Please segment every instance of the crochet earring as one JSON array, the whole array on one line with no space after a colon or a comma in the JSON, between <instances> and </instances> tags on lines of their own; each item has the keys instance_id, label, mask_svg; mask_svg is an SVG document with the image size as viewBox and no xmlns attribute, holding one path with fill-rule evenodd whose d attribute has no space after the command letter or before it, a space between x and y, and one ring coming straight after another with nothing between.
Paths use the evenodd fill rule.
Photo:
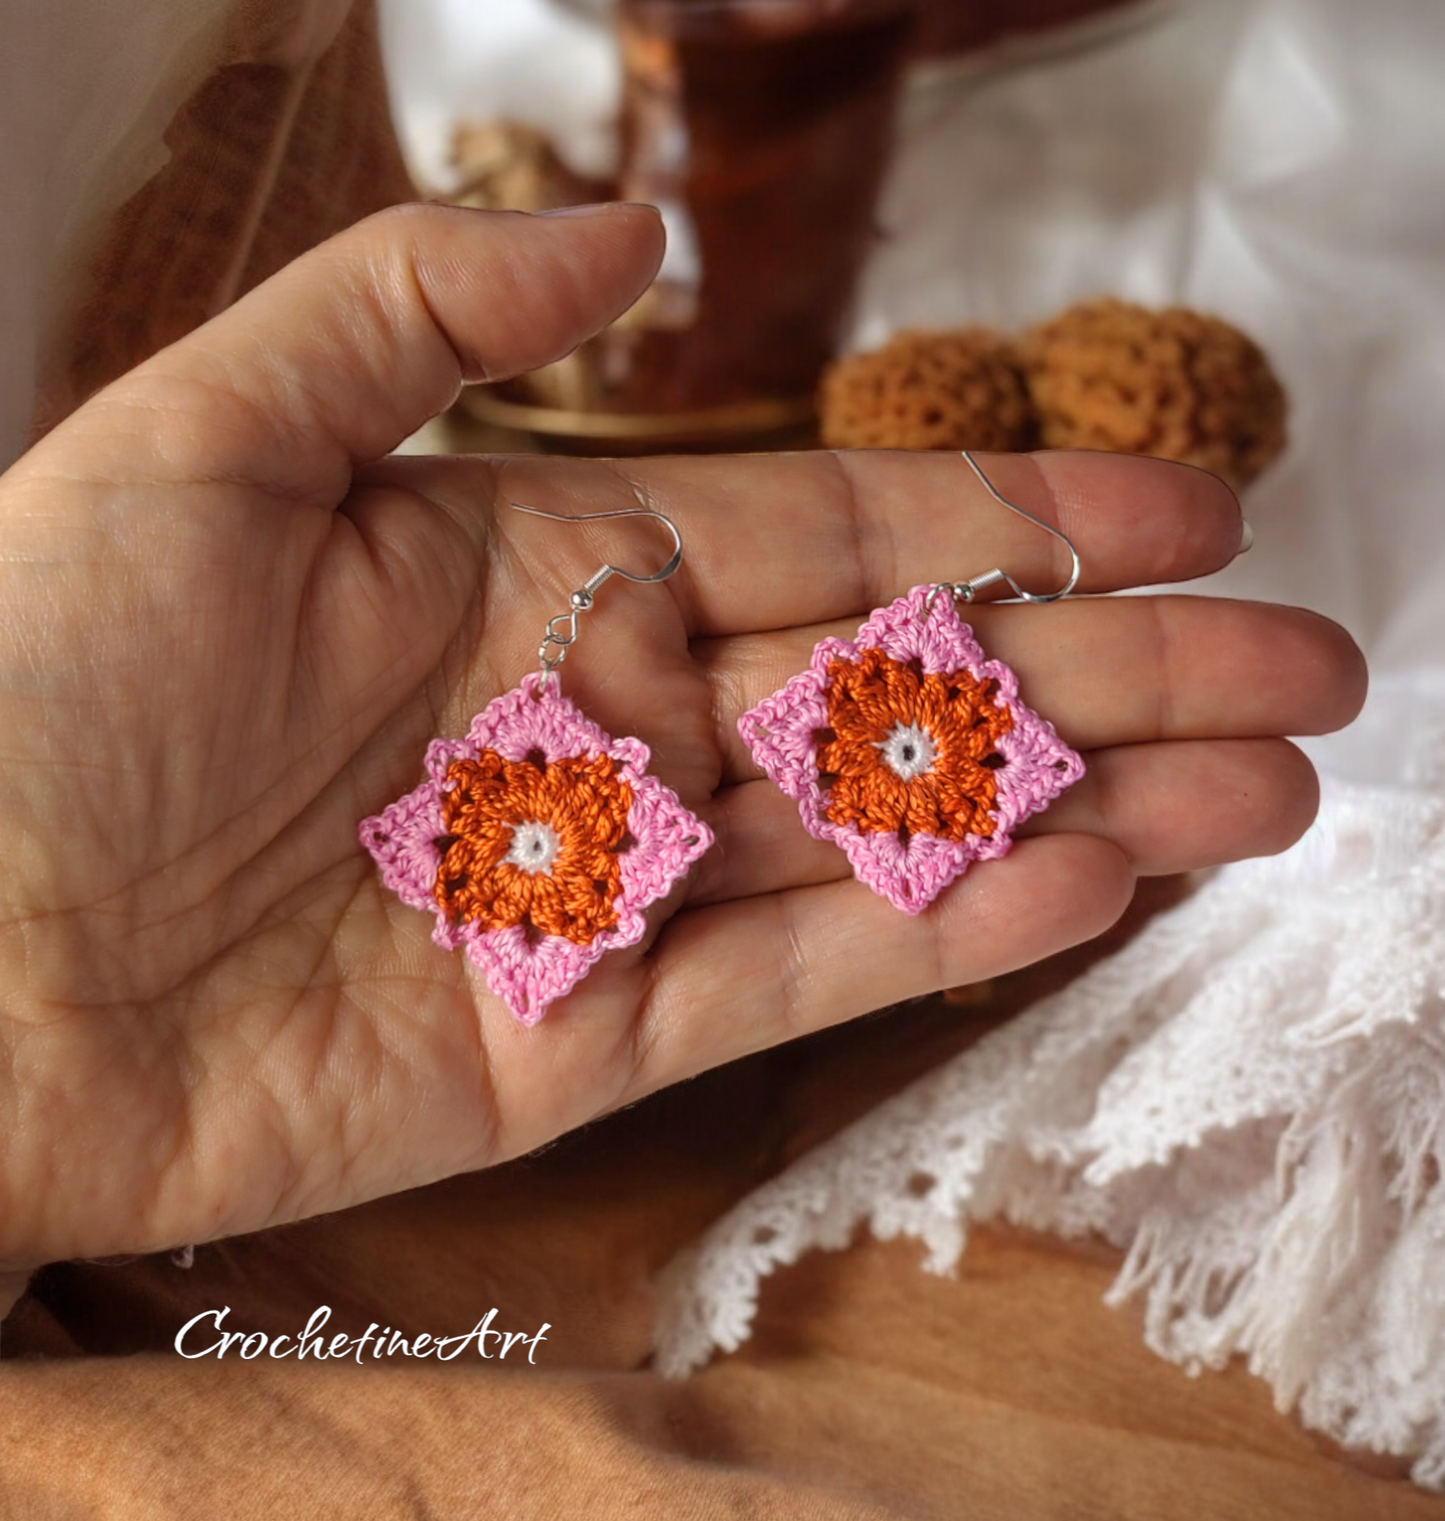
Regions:
<instances>
[{"instance_id":1,"label":"crochet earring","mask_svg":"<svg viewBox=\"0 0 1445 1521\"><path fill-rule=\"evenodd\" d=\"M1085 773L1082 760L1043 719L1018 699L1018 677L1007 665L987 657L955 606L1002 582L1023 602L1048 604L1069 594L1080 579L1080 557L1067 536L1001 496L968 451L962 455L994 499L1062 541L1072 557L1072 573L1060 591L1031 595L999 568L964 582L921 585L870 616L852 640L824 639L815 648L808 668L740 718L738 730L769 779L797 803L806 831L845 850L857 878L908 914L918 914L973 862L999 858L1011 848L1013 829L1049 804Z\"/></svg>"},{"instance_id":2,"label":"crochet earring","mask_svg":"<svg viewBox=\"0 0 1445 1521\"><path fill-rule=\"evenodd\" d=\"M606 563L571 595L569 610L550 619L539 652L541 667L474 716L465 740L435 739L425 753L426 782L359 825L360 841L379 865L382 881L408 905L435 913L434 942L447 949L461 947L484 974L489 987L524 1025L533 1025L610 950L637 944L645 932L644 907L666 894L713 842L710 830L646 770L651 752L637 737L614 740L560 693L557 673L600 586L613 575L644 585L667 580L682 563L681 540L675 525L662 513L639 507L570 517L512 503L517 510L567 523L645 515L661 521L673 536L674 552L662 569L643 576Z\"/></svg>"}]
</instances>

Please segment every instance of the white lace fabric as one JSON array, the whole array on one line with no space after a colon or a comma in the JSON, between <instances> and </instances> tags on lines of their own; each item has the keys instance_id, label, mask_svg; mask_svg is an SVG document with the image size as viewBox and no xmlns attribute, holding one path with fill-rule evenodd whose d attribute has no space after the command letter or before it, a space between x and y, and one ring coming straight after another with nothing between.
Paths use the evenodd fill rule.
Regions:
<instances>
[{"instance_id":1,"label":"white lace fabric","mask_svg":"<svg viewBox=\"0 0 1445 1521\"><path fill-rule=\"evenodd\" d=\"M1428 787L1329 781L1317 824L1293 851L1224 869L1186 902L1149 923L1131 944L822 1145L740 1203L663 1275L658 1367L675 1376L748 1336L762 1278L811 1249L844 1247L860 1223L880 1238L917 1237L929 1271L948 1272L960 1258L970 1222L1000 1220L1068 1236L1097 1232L1127 1252L1110 1299L1144 1296L1148 1344L1186 1368L1218 1367L1237 1354L1273 1386L1278 1404L1346 1444L1410 1457L1417 1482L1445 1489L1445 794Z\"/></svg>"}]
</instances>

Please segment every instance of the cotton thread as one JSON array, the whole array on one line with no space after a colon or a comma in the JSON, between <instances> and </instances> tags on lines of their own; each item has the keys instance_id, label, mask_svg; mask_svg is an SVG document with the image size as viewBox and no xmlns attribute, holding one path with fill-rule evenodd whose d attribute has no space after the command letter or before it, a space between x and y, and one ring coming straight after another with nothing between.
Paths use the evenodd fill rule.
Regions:
<instances>
[{"instance_id":1,"label":"cotton thread","mask_svg":"<svg viewBox=\"0 0 1445 1521\"><path fill-rule=\"evenodd\" d=\"M1017 673L986 656L949 595L939 596L937 585L922 585L871 615L852 640L825 639L816 646L808 668L739 719L739 732L767 776L796 803L807 832L844 849L858 879L906 913L918 914L975 861L1000 858L1011 848L1013 830L1026 818L1044 808L1084 774L1084 763L1047 722L1019 699ZM939 752L929 772L908 780L886 766L879 748L898 727L916 726L926 731Z\"/></svg>"},{"instance_id":2,"label":"cotton thread","mask_svg":"<svg viewBox=\"0 0 1445 1521\"><path fill-rule=\"evenodd\" d=\"M646 930L643 908L666 894L713 842L711 831L647 770L650 750L637 738L614 739L579 711L542 673L532 673L475 716L465 740L435 739L425 754L426 781L359 826L360 841L377 862L383 883L409 906L434 913L433 940L446 949L462 948L521 1023L534 1024L610 950L638 943ZM542 824L557 837L557 851L547 870L532 872L505 859L520 827Z\"/></svg>"},{"instance_id":3,"label":"cotton thread","mask_svg":"<svg viewBox=\"0 0 1445 1521\"><path fill-rule=\"evenodd\" d=\"M515 763L488 748L474 760L456 760L447 769L442 811L446 833L438 843L441 856L434 890L438 904L453 922L482 924L487 930L520 926L537 934L562 936L582 946L618 922L612 905L622 886L618 855L628 841L627 822L633 791L616 776L616 764L606 755L562 758L549 763L539 749ZM557 842L556 853L547 870L533 871L508 860L519 828L533 822L545 825Z\"/></svg>"},{"instance_id":4,"label":"cotton thread","mask_svg":"<svg viewBox=\"0 0 1445 1521\"><path fill-rule=\"evenodd\" d=\"M837 825L854 824L862 832L898 834L902 841L918 833L958 842L971 833L985 839L995 833L996 767L1004 763L997 744L1014 725L1009 711L992 703L987 685L962 670L948 675L924 672L919 661L903 663L874 648L863 649L856 664L834 659L827 668L829 724L816 753L820 779L827 779L826 817Z\"/></svg>"}]
</instances>

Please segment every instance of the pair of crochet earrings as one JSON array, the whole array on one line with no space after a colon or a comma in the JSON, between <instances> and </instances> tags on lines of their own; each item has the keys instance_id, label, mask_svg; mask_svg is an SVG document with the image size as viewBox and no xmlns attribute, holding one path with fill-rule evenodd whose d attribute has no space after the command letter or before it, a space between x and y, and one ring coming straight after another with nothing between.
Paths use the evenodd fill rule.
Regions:
<instances>
[{"instance_id":1,"label":"pair of crochet earrings","mask_svg":"<svg viewBox=\"0 0 1445 1521\"><path fill-rule=\"evenodd\" d=\"M651 752L637 738L612 739L560 693L557 673L600 586L614 575L642 584L665 581L682 563L681 536L666 515L641 507L570 518L517 504L518 510L566 522L649 515L669 528L675 551L660 571L641 576L607 563L571 595L569 611L550 619L539 653L541 667L474 717L465 740L435 739L425 753L426 782L359 826L360 840L377 862L383 882L410 906L435 913L435 943L464 950L521 1023L532 1025L608 951L637 943L645 931L644 908L668 892L714 841L708 828L646 770ZM988 659L956 609L990 586L1005 583L1019 600L1046 604L1069 594L1080 576L1079 556L1064 534L1000 496L969 453L963 455L995 500L1061 540L1073 558L1070 579L1054 594L1031 595L998 568L969 581L920 585L868 618L852 640L825 639L816 646L808 667L739 719L739 731L766 775L797 804L806 830L843 848L858 878L905 913L918 914L973 862L1004 856L1015 828L1083 775L1083 761L1018 696L1018 676L1002 662Z\"/></svg>"}]
</instances>

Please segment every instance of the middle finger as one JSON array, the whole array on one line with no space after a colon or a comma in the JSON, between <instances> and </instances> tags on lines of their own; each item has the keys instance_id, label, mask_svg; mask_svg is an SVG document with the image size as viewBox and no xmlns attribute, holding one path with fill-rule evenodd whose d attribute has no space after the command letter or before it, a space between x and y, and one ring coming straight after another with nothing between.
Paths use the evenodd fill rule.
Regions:
<instances>
[{"instance_id":1,"label":"middle finger","mask_svg":"<svg viewBox=\"0 0 1445 1521\"><path fill-rule=\"evenodd\" d=\"M1359 706L1365 679L1362 657L1344 630L1310 610L1182 595L1073 600L1049 606L974 607L967 616L987 656L1004 661L1020 675L1020 699L1053 723L1063 739L1077 749L1177 739L1242 738L1325 733L1348 721ZM712 684L715 721L726 782L748 781L762 774L737 731L738 717L807 666L814 644L824 636L853 637L858 621L698 642L692 650Z\"/></svg>"}]
</instances>

